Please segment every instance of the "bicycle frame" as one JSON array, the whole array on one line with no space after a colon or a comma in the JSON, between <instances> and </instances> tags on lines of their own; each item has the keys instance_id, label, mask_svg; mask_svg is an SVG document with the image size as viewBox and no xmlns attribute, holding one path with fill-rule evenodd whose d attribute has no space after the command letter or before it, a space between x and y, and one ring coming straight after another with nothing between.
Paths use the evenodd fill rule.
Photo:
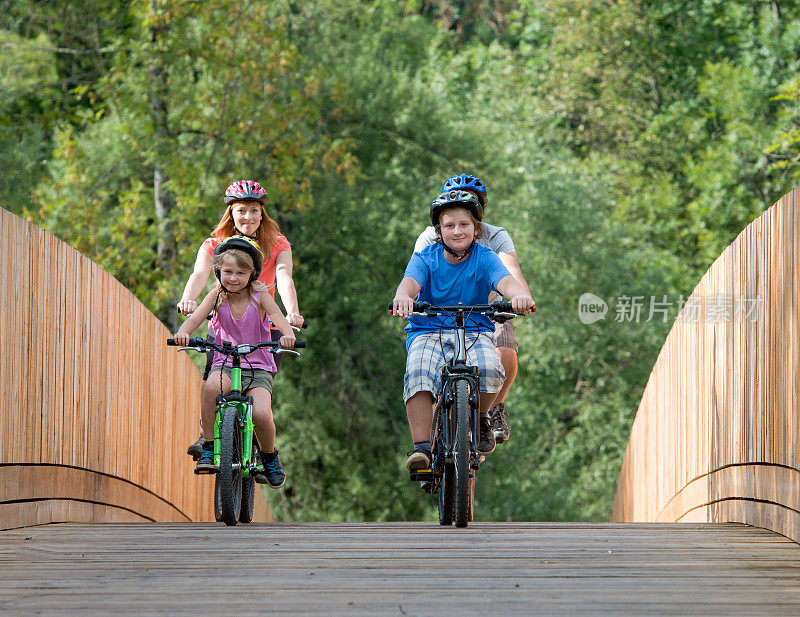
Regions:
<instances>
[{"instance_id":1,"label":"bicycle frame","mask_svg":"<svg viewBox=\"0 0 800 617\"><path fill-rule=\"evenodd\" d=\"M233 364L231 370L231 392L226 395L217 395L217 407L214 428L214 463L216 468L220 467L221 444L220 433L220 428L225 411L230 408L235 408L237 415L237 424L242 435L242 452L241 469L243 478L249 477L250 473L256 470L257 466L253 464L253 440L254 428L252 418L252 411L253 397L241 394L241 363L239 354L233 354L232 358Z\"/></svg>"},{"instance_id":2,"label":"bicycle frame","mask_svg":"<svg viewBox=\"0 0 800 617\"><path fill-rule=\"evenodd\" d=\"M442 463L449 463L453 461L452 407L454 402L453 391L457 381L462 380L468 382L470 393L469 397L471 433L470 454L473 469L477 469L480 459L477 453L479 433L476 429L479 425L479 386L480 380L478 367L467 364L466 328L463 311L455 314L456 326L453 330L455 337L455 350L454 357L448 361L442 369L441 389L438 395L431 430L431 444L435 443L437 436L444 439L444 461L434 461L434 465L435 491L442 478ZM441 434L438 435L439 420L442 427Z\"/></svg>"}]
</instances>

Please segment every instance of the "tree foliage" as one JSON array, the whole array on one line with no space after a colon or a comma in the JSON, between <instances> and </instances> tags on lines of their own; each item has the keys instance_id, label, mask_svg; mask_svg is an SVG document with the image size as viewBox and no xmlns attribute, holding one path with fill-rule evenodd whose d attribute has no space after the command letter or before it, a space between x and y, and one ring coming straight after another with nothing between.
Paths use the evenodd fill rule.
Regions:
<instances>
[{"instance_id":1,"label":"tree foliage","mask_svg":"<svg viewBox=\"0 0 800 617\"><path fill-rule=\"evenodd\" d=\"M402 465L410 440L400 393L405 354L401 324L385 311L427 216L427 207L446 177L464 171L478 174L490 188L486 219L510 230L540 311L519 324L520 372L508 399L513 437L482 465L478 486L478 518L519 520L607 518L627 437L645 383L677 308L664 319L628 321L613 314L590 326L579 321L576 301L586 291L603 298L687 296L708 266L745 225L795 184L800 156L800 7L797 2L521 0L418 1L360 0L190 1L0 2L0 202L67 240L116 276L169 325L199 244L222 214L221 191L234 178L257 178L267 189L272 213L293 245L296 283L310 343L302 358L287 360L274 389L278 444L290 475L285 489L269 498L280 519L379 520L434 518L434 503L409 484Z\"/></svg>"}]
</instances>

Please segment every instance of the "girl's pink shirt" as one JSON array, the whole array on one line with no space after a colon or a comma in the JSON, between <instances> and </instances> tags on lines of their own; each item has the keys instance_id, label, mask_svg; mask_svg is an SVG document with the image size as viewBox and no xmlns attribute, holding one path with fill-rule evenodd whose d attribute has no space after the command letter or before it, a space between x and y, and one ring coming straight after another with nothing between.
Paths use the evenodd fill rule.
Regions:
<instances>
[{"instance_id":1,"label":"girl's pink shirt","mask_svg":"<svg viewBox=\"0 0 800 617\"><path fill-rule=\"evenodd\" d=\"M225 302L217 308L211 322L211 330L214 334L215 341L219 346L224 341L229 341L235 345L244 344L254 344L271 340L270 331L270 322L267 316L262 317L258 300L260 296L260 292L253 292L253 296L250 300L243 316L237 319L232 314L229 303ZM272 354L262 348L246 356L247 360L242 359L242 368L262 369L272 373L278 371ZM232 366L232 359L215 351L213 362L213 366Z\"/></svg>"},{"instance_id":2,"label":"girl's pink shirt","mask_svg":"<svg viewBox=\"0 0 800 617\"><path fill-rule=\"evenodd\" d=\"M266 285L271 296L275 298L275 285L276 263L277 258L280 253L291 246L287 239L283 235L279 235L275 243L272 247L271 253L265 263L261 274L258 280ZM213 237L203 241L202 247L213 257L214 251L217 246L221 241Z\"/></svg>"}]
</instances>

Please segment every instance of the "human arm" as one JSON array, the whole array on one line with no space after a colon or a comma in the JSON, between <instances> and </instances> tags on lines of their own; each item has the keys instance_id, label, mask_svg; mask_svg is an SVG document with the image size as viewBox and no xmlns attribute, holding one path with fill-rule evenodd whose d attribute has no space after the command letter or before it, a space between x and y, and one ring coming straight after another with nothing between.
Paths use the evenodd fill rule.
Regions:
<instances>
[{"instance_id":1,"label":"human arm","mask_svg":"<svg viewBox=\"0 0 800 617\"><path fill-rule=\"evenodd\" d=\"M201 303L197 308L181 326L174 336L176 342L180 345L187 345L190 337L205 319L208 314L212 311L214 303L216 299L218 291L215 289L205 296Z\"/></svg>"},{"instance_id":2,"label":"human arm","mask_svg":"<svg viewBox=\"0 0 800 617\"><path fill-rule=\"evenodd\" d=\"M199 250L197 256L193 271L188 280L180 300L177 305L178 309L185 315L190 315L196 311L197 307L196 299L205 287L212 269L213 262L212 257L203 244Z\"/></svg>"},{"instance_id":3,"label":"human arm","mask_svg":"<svg viewBox=\"0 0 800 617\"><path fill-rule=\"evenodd\" d=\"M434 227L428 226L418 237L414 246L413 252L416 253L421 251L428 246L436 242L437 238L437 235Z\"/></svg>"},{"instance_id":4,"label":"human arm","mask_svg":"<svg viewBox=\"0 0 800 617\"><path fill-rule=\"evenodd\" d=\"M535 309L535 304L528 290L513 276L509 274L501 279L496 286L497 290L505 297L510 298L513 311L519 314L527 314Z\"/></svg>"},{"instance_id":5,"label":"human arm","mask_svg":"<svg viewBox=\"0 0 800 617\"><path fill-rule=\"evenodd\" d=\"M302 316L299 311L299 305L295 286L292 275L293 271L292 251L290 246L280 252L276 260L276 286L287 313L286 317L291 326L301 327L304 321Z\"/></svg>"},{"instance_id":6,"label":"human arm","mask_svg":"<svg viewBox=\"0 0 800 617\"><path fill-rule=\"evenodd\" d=\"M522 285L526 293L530 296L531 294L529 286L520 268L518 256L516 252L509 253L500 253L498 256L503 264L509 271L514 278Z\"/></svg>"},{"instance_id":7,"label":"human arm","mask_svg":"<svg viewBox=\"0 0 800 617\"><path fill-rule=\"evenodd\" d=\"M419 293L421 289L420 283L412 277L405 276L402 280L396 291L393 301L392 314L402 318L408 318L413 312L413 307L414 299Z\"/></svg>"},{"instance_id":8,"label":"human arm","mask_svg":"<svg viewBox=\"0 0 800 617\"><path fill-rule=\"evenodd\" d=\"M267 293L261 293L259 297L259 303L261 307L266 313L270 320L280 331L283 335L280 340L281 346L285 349L293 349L296 338L289 322L283 314L274 299Z\"/></svg>"}]
</instances>

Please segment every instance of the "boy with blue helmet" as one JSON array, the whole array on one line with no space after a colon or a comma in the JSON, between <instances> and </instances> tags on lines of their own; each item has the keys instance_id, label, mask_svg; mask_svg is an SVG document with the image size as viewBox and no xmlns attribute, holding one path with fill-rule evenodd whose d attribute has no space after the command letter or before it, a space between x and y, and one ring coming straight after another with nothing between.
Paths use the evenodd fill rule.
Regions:
<instances>
[{"instance_id":1,"label":"boy with blue helmet","mask_svg":"<svg viewBox=\"0 0 800 617\"><path fill-rule=\"evenodd\" d=\"M481 223L481 236L475 242L487 247L497 254L503 264L526 291L530 295L528 284L521 271L517 254L513 241L505 229L482 222L487 199L487 188L480 179L472 175L463 173L452 176L443 184L441 191L442 195L454 190L465 191L474 195L480 206L480 211L476 217ZM494 343L506 376L505 382L494 401L489 413L493 423L494 435L497 443L502 443L508 440L510 433L507 413L504 402L517 374L518 364L518 345L515 335L513 322L509 321L502 324L497 324L494 334ZM421 233L414 246L414 253L419 252L429 245L437 242L437 234L433 226L429 226ZM500 298L493 294L492 301Z\"/></svg>"},{"instance_id":2,"label":"boy with blue helmet","mask_svg":"<svg viewBox=\"0 0 800 617\"><path fill-rule=\"evenodd\" d=\"M433 399L442 366L446 361L444 352L452 345L442 327L446 317L412 316L415 297L434 305L485 304L492 290L510 298L515 313L529 313L535 305L527 290L515 279L494 252L476 242L482 234L480 219L482 207L478 198L471 192L454 189L441 194L431 205L430 216L439 241L413 254L393 300L393 315L409 319L406 344L408 353L404 385L404 399L414 447L406 463L409 472L429 467L431 462L430 434L433 416ZM495 325L485 316L477 316L466 326L467 362L478 367L480 375L480 393L478 405L481 417L478 451L488 455L494 450L495 442L488 410L506 378L490 334Z\"/></svg>"}]
</instances>

